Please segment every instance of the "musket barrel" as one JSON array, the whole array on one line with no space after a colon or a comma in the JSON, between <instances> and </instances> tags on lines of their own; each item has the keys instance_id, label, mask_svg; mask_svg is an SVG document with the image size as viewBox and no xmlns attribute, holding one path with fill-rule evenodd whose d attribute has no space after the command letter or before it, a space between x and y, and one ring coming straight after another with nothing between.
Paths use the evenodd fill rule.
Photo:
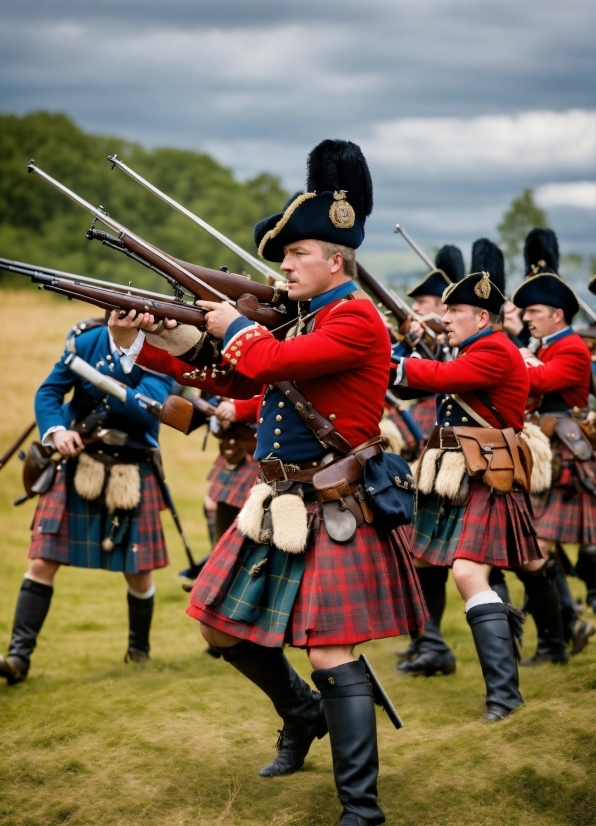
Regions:
<instances>
[{"instance_id":1,"label":"musket barrel","mask_svg":"<svg viewBox=\"0 0 596 826\"><path fill-rule=\"evenodd\" d=\"M107 156L112 168L117 167L130 177L187 218L219 240L238 256L264 276L273 278L277 280L285 280L285 275L275 271L257 258L249 253L198 216L174 200L133 170L115 155Z\"/></svg>"},{"instance_id":2,"label":"musket barrel","mask_svg":"<svg viewBox=\"0 0 596 826\"><path fill-rule=\"evenodd\" d=\"M401 234L407 242L412 248L431 269L435 269L435 264L409 235L400 224L395 224L395 232Z\"/></svg>"}]
</instances>

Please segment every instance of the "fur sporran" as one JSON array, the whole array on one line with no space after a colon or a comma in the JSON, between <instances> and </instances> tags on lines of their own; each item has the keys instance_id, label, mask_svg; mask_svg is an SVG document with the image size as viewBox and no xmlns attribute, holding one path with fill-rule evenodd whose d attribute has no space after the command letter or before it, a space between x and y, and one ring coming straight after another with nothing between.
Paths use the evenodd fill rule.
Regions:
<instances>
[{"instance_id":1,"label":"fur sporran","mask_svg":"<svg viewBox=\"0 0 596 826\"><path fill-rule=\"evenodd\" d=\"M104 464L94 459L89 455L83 452L79 455L74 478L74 488L78 495L87 500L95 500L101 495L105 481L106 469Z\"/></svg>"},{"instance_id":2,"label":"fur sporran","mask_svg":"<svg viewBox=\"0 0 596 826\"><path fill-rule=\"evenodd\" d=\"M437 448L430 448L424 452L416 467L415 475L417 488L420 493L428 495L434 492L438 495L450 499L453 504L465 504L469 491L469 477L463 452L459 450L444 450Z\"/></svg>"},{"instance_id":3,"label":"fur sporran","mask_svg":"<svg viewBox=\"0 0 596 826\"><path fill-rule=\"evenodd\" d=\"M526 421L523 431L522 436L528 444L533 460L533 467L531 477L530 492L534 494L540 493L551 487L553 471L552 465L553 457L549 439L542 431L538 425Z\"/></svg>"},{"instance_id":4,"label":"fur sporran","mask_svg":"<svg viewBox=\"0 0 596 826\"><path fill-rule=\"evenodd\" d=\"M308 537L308 514L301 496L297 494L281 493L278 497L274 488L265 483L257 483L252 489L248 498L238 517L238 528L242 535L256 543L268 543L272 541L275 546L287 553L302 553L306 548Z\"/></svg>"},{"instance_id":5,"label":"fur sporran","mask_svg":"<svg viewBox=\"0 0 596 826\"><path fill-rule=\"evenodd\" d=\"M138 464L116 464L111 467L106 490L105 501L109 513L113 513L117 510L132 510L139 505L141 498L141 479Z\"/></svg>"},{"instance_id":6,"label":"fur sporran","mask_svg":"<svg viewBox=\"0 0 596 826\"><path fill-rule=\"evenodd\" d=\"M401 455L406 445L405 441L395 423L389 418L389 417L385 416L380 420L380 430L381 434L387 441L388 445L387 450L398 455Z\"/></svg>"}]
</instances>

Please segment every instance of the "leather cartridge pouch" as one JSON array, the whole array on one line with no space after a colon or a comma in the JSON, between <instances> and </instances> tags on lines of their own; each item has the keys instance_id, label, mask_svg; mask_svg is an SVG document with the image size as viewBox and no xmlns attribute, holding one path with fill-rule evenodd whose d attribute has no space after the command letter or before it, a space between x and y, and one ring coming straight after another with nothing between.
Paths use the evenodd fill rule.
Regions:
<instances>
[{"instance_id":1,"label":"leather cartridge pouch","mask_svg":"<svg viewBox=\"0 0 596 826\"><path fill-rule=\"evenodd\" d=\"M501 493L509 492L515 482L527 491L530 487L520 459L516 437L512 428L504 429L456 426L452 429L461 446L466 462L468 473L472 476L482 476L482 481L489 487Z\"/></svg>"},{"instance_id":2,"label":"leather cartridge pouch","mask_svg":"<svg viewBox=\"0 0 596 826\"><path fill-rule=\"evenodd\" d=\"M349 455L345 456L315 473L312 482L322 509L325 526L330 537L339 544L352 541L358 526L365 521L369 523L373 521L373 512L365 498L362 486L359 484L363 476L364 465L368 459L382 451L383 437L378 436L355 448Z\"/></svg>"},{"instance_id":3,"label":"leather cartridge pouch","mask_svg":"<svg viewBox=\"0 0 596 826\"><path fill-rule=\"evenodd\" d=\"M593 455L592 445L585 436L579 422L575 419L566 416L557 418L554 430L555 434L564 446L568 448L576 459L581 462L590 460Z\"/></svg>"},{"instance_id":4,"label":"leather cartridge pouch","mask_svg":"<svg viewBox=\"0 0 596 826\"><path fill-rule=\"evenodd\" d=\"M28 497L31 498L36 495L45 493L52 486L56 473L56 464L51 457L54 452L54 448L49 448L42 446L40 442L33 442L30 447L23 465L23 485Z\"/></svg>"}]
</instances>

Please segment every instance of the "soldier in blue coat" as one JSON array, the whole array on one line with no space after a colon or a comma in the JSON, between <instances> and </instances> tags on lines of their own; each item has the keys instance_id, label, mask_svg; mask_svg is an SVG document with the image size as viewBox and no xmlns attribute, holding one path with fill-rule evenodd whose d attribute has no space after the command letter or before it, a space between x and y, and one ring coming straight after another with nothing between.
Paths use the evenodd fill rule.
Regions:
<instances>
[{"instance_id":1,"label":"soldier in blue coat","mask_svg":"<svg viewBox=\"0 0 596 826\"><path fill-rule=\"evenodd\" d=\"M0 656L0 675L13 685L27 677L31 655L52 601L54 577L61 564L123 572L128 585L129 639L126 660L147 661L155 590L150 571L169 564L159 514L165 506L160 487L158 445L159 421L137 397L138 393L162 403L171 390L173 380L128 363L121 356L102 318L76 324L67 339L65 351L35 396L35 412L43 446L54 448L61 458L52 487L41 495L32 526L33 533L29 553L29 566L18 597L11 640L6 658ZM69 354L75 353L88 364L126 386L126 401L120 401L75 374L66 364ZM75 391L69 401L64 400L71 391ZM84 436L94 431L94 438Z\"/></svg>"}]
</instances>

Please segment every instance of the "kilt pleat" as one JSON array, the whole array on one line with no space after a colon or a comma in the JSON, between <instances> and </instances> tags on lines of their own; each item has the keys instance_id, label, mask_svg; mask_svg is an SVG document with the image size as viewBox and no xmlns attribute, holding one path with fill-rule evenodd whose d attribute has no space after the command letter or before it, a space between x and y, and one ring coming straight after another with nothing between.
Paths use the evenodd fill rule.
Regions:
<instances>
[{"instance_id":1,"label":"kilt pleat","mask_svg":"<svg viewBox=\"0 0 596 826\"><path fill-rule=\"evenodd\" d=\"M471 481L470 494L465 506L454 506L434 495L419 497L419 508L413 545L413 556L437 566L451 566L455 558L462 558L497 567L515 567L532 560L542 558L537 543L532 521L531 507L527 493L515 490L505 494L494 493L481 482Z\"/></svg>"},{"instance_id":2,"label":"kilt pleat","mask_svg":"<svg viewBox=\"0 0 596 826\"><path fill-rule=\"evenodd\" d=\"M209 497L216 502L223 502L235 508L242 508L245 503L251 489L254 485L259 472L259 464L249 456L239 465L232 469L227 468L225 458L220 454L217 458L208 476L208 480L211 484L208 493Z\"/></svg>"},{"instance_id":3,"label":"kilt pleat","mask_svg":"<svg viewBox=\"0 0 596 826\"><path fill-rule=\"evenodd\" d=\"M67 469L59 470L51 490L40 496L32 527L32 538L28 555L30 559L42 558L77 567L102 569L135 573L165 567L168 563L167 551L159 514L165 507L160 489L152 470L147 466L141 465L141 504L130 514L130 524L124 547L117 547L109 553L101 548L101 542L109 533L111 517L99 500L91 501L81 498L67 479Z\"/></svg>"},{"instance_id":4,"label":"kilt pleat","mask_svg":"<svg viewBox=\"0 0 596 826\"><path fill-rule=\"evenodd\" d=\"M424 435L425 439L429 438L434 426L436 422L436 400L434 396L429 398L421 399L411 406L409 410L414 420Z\"/></svg>"},{"instance_id":5,"label":"kilt pleat","mask_svg":"<svg viewBox=\"0 0 596 826\"><path fill-rule=\"evenodd\" d=\"M542 539L567 543L592 544L596 543L596 498L583 487L575 472L575 465L572 454L566 449L558 445L558 449L564 464L563 477L567 483L555 483L552 488L542 494L532 497L537 535ZM593 459L581 464L596 478L596 460Z\"/></svg>"},{"instance_id":6,"label":"kilt pleat","mask_svg":"<svg viewBox=\"0 0 596 826\"><path fill-rule=\"evenodd\" d=\"M410 554L408 533L401 528L388 535L380 535L373 526L363 523L352 542L340 545L329 538L321 519L317 518L313 529L314 535L304 555L304 571L286 628L267 629L251 623L233 620L218 611L218 605L223 600L232 581L245 540L234 524L220 540L196 582L187 613L196 619L239 638L270 647L278 647L286 643L297 647L350 644L409 633L422 627L427 617L424 601Z\"/></svg>"}]
</instances>

